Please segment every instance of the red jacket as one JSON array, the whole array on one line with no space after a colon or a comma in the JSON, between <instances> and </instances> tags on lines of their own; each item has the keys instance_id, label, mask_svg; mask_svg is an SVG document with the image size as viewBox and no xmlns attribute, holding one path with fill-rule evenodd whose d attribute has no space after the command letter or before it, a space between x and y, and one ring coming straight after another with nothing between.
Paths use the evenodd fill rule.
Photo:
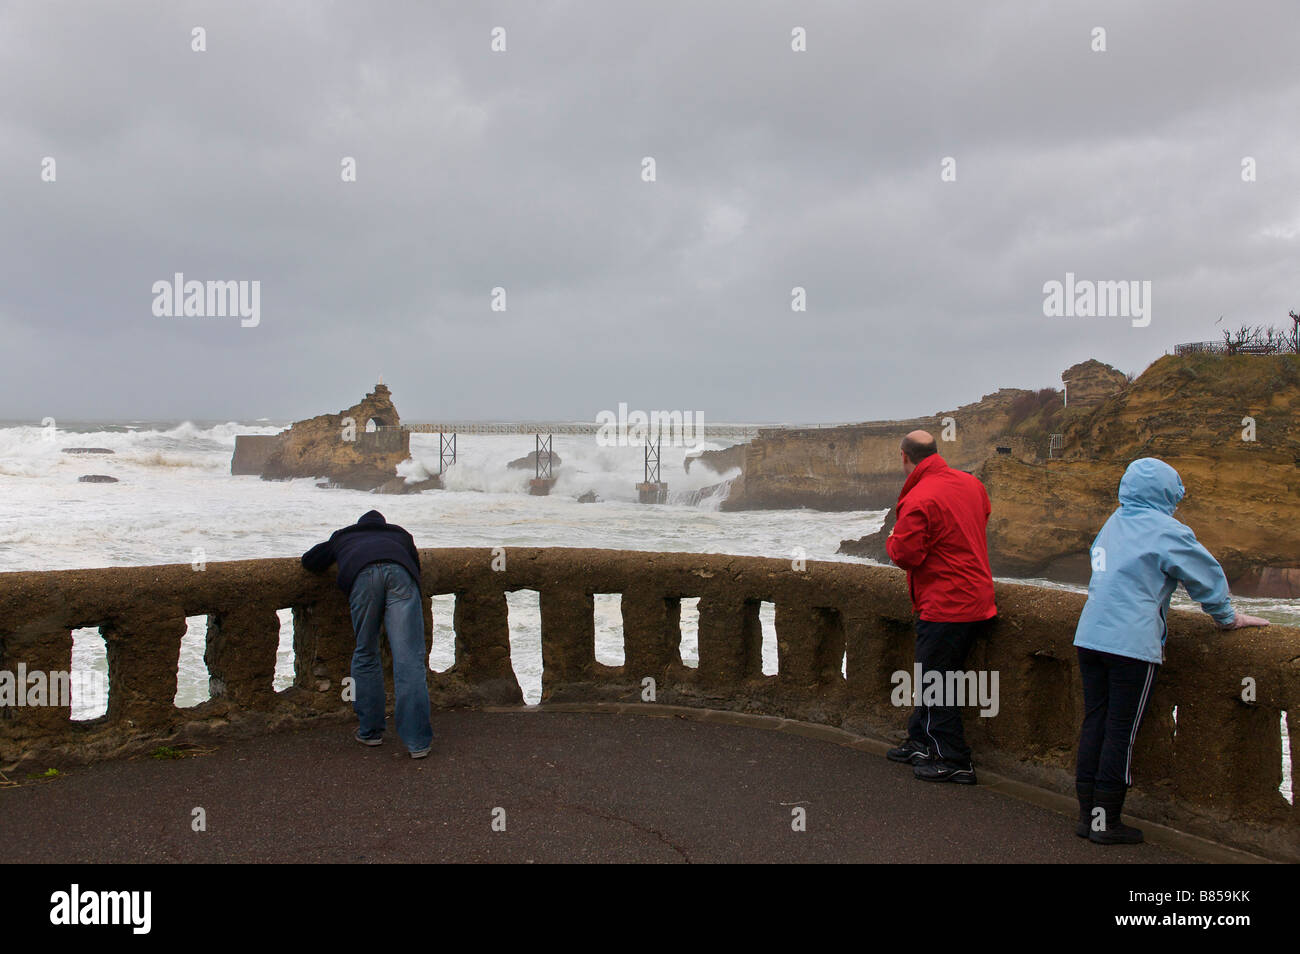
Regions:
<instances>
[{"instance_id":1,"label":"red jacket","mask_svg":"<svg viewBox=\"0 0 1300 954\"><path fill-rule=\"evenodd\" d=\"M989 619L997 614L985 532L991 509L988 494L979 479L949 467L941 456L935 454L923 459L907 477L899 497L897 522L885 545L892 561L907 572L913 607L921 620L936 622L971 622Z\"/></svg>"}]
</instances>

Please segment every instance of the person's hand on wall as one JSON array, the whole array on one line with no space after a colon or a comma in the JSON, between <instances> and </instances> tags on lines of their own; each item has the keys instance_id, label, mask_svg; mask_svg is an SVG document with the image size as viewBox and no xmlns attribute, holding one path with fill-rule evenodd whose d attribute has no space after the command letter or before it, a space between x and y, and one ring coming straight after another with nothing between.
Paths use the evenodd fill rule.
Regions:
<instances>
[{"instance_id":1,"label":"person's hand on wall","mask_svg":"<svg viewBox=\"0 0 1300 954\"><path fill-rule=\"evenodd\" d=\"M1222 630L1231 630L1249 627L1261 627L1270 625L1269 621L1265 619L1237 612L1232 623L1217 627Z\"/></svg>"}]
</instances>

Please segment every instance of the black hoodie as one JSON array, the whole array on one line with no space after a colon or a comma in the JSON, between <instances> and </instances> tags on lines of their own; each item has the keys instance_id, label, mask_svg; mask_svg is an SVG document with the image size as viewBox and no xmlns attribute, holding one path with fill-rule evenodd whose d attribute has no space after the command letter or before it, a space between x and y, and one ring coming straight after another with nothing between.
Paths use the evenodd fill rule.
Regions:
<instances>
[{"instance_id":1,"label":"black hoodie","mask_svg":"<svg viewBox=\"0 0 1300 954\"><path fill-rule=\"evenodd\" d=\"M421 578L418 553L411 535L401 526L387 523L382 514L371 509L354 524L335 531L328 540L311 548L301 558L302 565L311 572L324 572L334 561L338 563L337 586L346 593L350 593L352 585L360 571L370 564L383 561L393 561L407 569L419 586Z\"/></svg>"}]
</instances>

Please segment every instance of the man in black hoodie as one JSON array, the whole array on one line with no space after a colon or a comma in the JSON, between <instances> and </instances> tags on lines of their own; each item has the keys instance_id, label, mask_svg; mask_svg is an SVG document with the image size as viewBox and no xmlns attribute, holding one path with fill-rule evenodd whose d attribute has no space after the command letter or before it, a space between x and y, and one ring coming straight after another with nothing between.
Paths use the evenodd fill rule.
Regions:
<instances>
[{"instance_id":1,"label":"man in black hoodie","mask_svg":"<svg viewBox=\"0 0 1300 954\"><path fill-rule=\"evenodd\" d=\"M357 643L350 668L355 690L354 708L361 722L355 738L364 745L380 745L385 727L385 693L379 653L379 624L385 625L393 658L395 694L395 715L398 733L414 759L427 756L432 740L429 696L426 682L428 649L425 637L418 551L410 534L402 527L387 523L381 513L371 509L357 523L334 532L328 540L313 547L302 556L302 565L311 572L324 572L333 562L338 564L337 585L347 594Z\"/></svg>"}]
</instances>

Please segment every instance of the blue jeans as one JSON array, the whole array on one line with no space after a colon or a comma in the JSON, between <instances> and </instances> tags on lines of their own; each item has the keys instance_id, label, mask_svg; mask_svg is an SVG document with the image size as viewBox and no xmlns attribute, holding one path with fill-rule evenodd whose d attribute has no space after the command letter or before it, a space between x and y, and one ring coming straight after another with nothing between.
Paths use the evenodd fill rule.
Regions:
<instances>
[{"instance_id":1,"label":"blue jeans","mask_svg":"<svg viewBox=\"0 0 1300 954\"><path fill-rule=\"evenodd\" d=\"M429 747L433 739L427 683L428 657L419 587L408 571L396 563L382 562L368 565L357 575L350 592L349 601L356 642L351 668L355 692L354 709L360 720L360 734L366 738L376 738L385 730L385 690L379 648L379 630L382 621L386 629L393 659L395 694L395 717L398 733L409 750L416 751Z\"/></svg>"}]
</instances>

